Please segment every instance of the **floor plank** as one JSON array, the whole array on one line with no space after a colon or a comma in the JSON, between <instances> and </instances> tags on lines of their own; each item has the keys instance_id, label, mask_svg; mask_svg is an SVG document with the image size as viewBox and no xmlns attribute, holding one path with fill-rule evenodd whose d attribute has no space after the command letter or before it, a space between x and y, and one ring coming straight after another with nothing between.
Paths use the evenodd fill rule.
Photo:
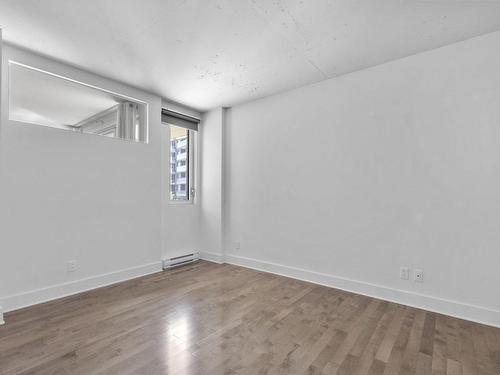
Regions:
<instances>
[{"instance_id":1,"label":"floor plank","mask_svg":"<svg viewBox=\"0 0 500 375\"><path fill-rule=\"evenodd\" d=\"M0 374L74 375L101 374L333 374L363 375L372 374L427 374L500 375L500 329L275 275L235 266L201 262L170 271L155 274L24 309L6 314L7 324L0 327Z\"/></svg>"}]
</instances>

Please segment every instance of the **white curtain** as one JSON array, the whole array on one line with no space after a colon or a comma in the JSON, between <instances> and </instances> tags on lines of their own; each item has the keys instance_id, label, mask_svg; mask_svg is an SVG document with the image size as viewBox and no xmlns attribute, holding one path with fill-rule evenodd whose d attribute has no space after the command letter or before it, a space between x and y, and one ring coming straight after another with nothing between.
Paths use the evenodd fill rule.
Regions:
<instances>
[{"instance_id":1,"label":"white curtain","mask_svg":"<svg viewBox=\"0 0 500 375\"><path fill-rule=\"evenodd\" d=\"M118 113L118 121L117 132L116 136L120 138L129 140L138 141L145 141L144 136L144 130L141 124L141 117L142 106L136 103L128 102L124 102L119 104Z\"/></svg>"}]
</instances>

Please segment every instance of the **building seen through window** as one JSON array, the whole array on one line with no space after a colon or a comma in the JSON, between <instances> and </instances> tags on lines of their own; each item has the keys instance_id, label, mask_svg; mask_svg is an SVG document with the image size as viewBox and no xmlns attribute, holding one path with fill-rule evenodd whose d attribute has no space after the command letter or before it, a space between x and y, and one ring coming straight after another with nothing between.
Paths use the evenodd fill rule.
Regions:
<instances>
[{"instance_id":1,"label":"building seen through window","mask_svg":"<svg viewBox=\"0 0 500 375\"><path fill-rule=\"evenodd\" d=\"M189 200L189 130L185 128L170 125L170 199L180 201L185 200Z\"/></svg>"}]
</instances>

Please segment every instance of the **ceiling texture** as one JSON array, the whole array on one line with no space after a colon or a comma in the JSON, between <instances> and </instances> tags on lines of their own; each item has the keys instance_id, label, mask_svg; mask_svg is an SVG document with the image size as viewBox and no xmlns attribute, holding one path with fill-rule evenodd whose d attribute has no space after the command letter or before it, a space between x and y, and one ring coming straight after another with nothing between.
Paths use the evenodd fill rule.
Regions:
<instances>
[{"instance_id":1,"label":"ceiling texture","mask_svg":"<svg viewBox=\"0 0 500 375\"><path fill-rule=\"evenodd\" d=\"M244 102L358 70L500 29L500 1L421 0L114 0L0 0L0 24L6 41L81 68L152 92L170 100L202 110Z\"/></svg>"}]
</instances>

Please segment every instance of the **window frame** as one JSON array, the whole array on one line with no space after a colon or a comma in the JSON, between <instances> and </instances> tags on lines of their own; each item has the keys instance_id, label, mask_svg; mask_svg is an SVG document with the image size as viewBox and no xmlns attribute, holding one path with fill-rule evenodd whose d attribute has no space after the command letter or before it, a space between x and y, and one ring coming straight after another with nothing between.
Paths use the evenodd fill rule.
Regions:
<instances>
[{"instance_id":1,"label":"window frame","mask_svg":"<svg viewBox=\"0 0 500 375\"><path fill-rule=\"evenodd\" d=\"M171 158L172 152L171 145L172 147L171 138L171 127L177 125L166 123L162 124L168 127L168 166L168 198L167 200L169 205L192 205L195 203L197 187L196 188L195 169L195 159L196 137L196 131L186 128L188 136L187 148L186 169L186 177L188 180L187 184L188 192L188 199L184 200L177 200L171 199L172 177L171 169L172 167Z\"/></svg>"}]
</instances>

